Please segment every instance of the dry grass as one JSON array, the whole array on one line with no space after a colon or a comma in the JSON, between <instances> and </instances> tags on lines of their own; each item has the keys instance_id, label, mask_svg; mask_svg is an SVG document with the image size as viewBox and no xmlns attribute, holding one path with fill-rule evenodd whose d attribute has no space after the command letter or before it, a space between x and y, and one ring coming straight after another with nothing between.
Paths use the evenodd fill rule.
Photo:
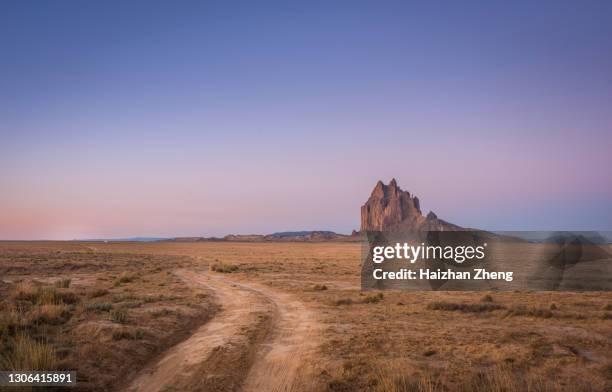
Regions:
<instances>
[{"instance_id":1,"label":"dry grass","mask_svg":"<svg viewBox=\"0 0 612 392\"><path fill-rule=\"evenodd\" d=\"M110 292L106 289L95 289L87 294L87 297L91 299L105 296Z\"/></svg>"},{"instance_id":2,"label":"dry grass","mask_svg":"<svg viewBox=\"0 0 612 392\"><path fill-rule=\"evenodd\" d=\"M130 283L134 281L136 279L136 275L132 273L123 272L119 277L118 277L114 280L113 285L116 287L121 285L122 284Z\"/></svg>"},{"instance_id":3,"label":"dry grass","mask_svg":"<svg viewBox=\"0 0 612 392\"><path fill-rule=\"evenodd\" d=\"M113 309L110 311L109 318L112 322L119 323L126 323L128 320L128 311L126 307L118 307L120 308Z\"/></svg>"},{"instance_id":4,"label":"dry grass","mask_svg":"<svg viewBox=\"0 0 612 392\"><path fill-rule=\"evenodd\" d=\"M44 340L38 341L32 339L24 334L19 334L13 339L7 352L2 354L0 361L2 369L11 370L56 370L58 366L58 360L54 348Z\"/></svg>"},{"instance_id":5,"label":"dry grass","mask_svg":"<svg viewBox=\"0 0 612 392\"><path fill-rule=\"evenodd\" d=\"M50 305L63 303L66 304L73 304L79 301L74 292L49 286L43 286L23 283L18 285L13 295L16 300L27 301L31 302L33 304L44 305L46 304Z\"/></svg>"},{"instance_id":6,"label":"dry grass","mask_svg":"<svg viewBox=\"0 0 612 392\"><path fill-rule=\"evenodd\" d=\"M482 303L457 303L442 301L436 301L428 304L427 308L431 310L456 311L471 313L475 313L490 312L496 310L505 309L505 306L500 304Z\"/></svg>"},{"instance_id":7,"label":"dry grass","mask_svg":"<svg viewBox=\"0 0 612 392\"><path fill-rule=\"evenodd\" d=\"M113 332L112 337L113 340L139 340L143 339L144 335L144 333L141 329L134 330L120 329L122 330L115 331Z\"/></svg>"},{"instance_id":8,"label":"dry grass","mask_svg":"<svg viewBox=\"0 0 612 392\"><path fill-rule=\"evenodd\" d=\"M531 317L546 318L550 318L554 316L554 313L549 309L542 308L538 307L528 307L524 305L515 305L507 311L506 316L522 316Z\"/></svg>"},{"instance_id":9,"label":"dry grass","mask_svg":"<svg viewBox=\"0 0 612 392\"><path fill-rule=\"evenodd\" d=\"M197 293L186 287L173 275L172 270L190 265L192 260L186 257L99 253L75 247L73 243L15 244L0 242L0 359L0 369L31 370L75 369L82 378L81 388L93 390L111 390L160 351L184 338L214 310L211 302L212 296L195 297ZM154 320L150 313L169 301L177 311Z\"/></svg>"},{"instance_id":10,"label":"dry grass","mask_svg":"<svg viewBox=\"0 0 612 392\"><path fill-rule=\"evenodd\" d=\"M107 302L94 302L92 303L88 303L84 305L84 310L87 312L109 312L112 308L112 304Z\"/></svg>"},{"instance_id":11,"label":"dry grass","mask_svg":"<svg viewBox=\"0 0 612 392\"><path fill-rule=\"evenodd\" d=\"M481 299L482 302L494 302L494 300L492 296L488 294L484 295Z\"/></svg>"},{"instance_id":12,"label":"dry grass","mask_svg":"<svg viewBox=\"0 0 612 392\"><path fill-rule=\"evenodd\" d=\"M371 303L377 303L383 300L384 296L385 295L381 292L379 292L379 293L371 295L369 295L364 298L363 298L361 302L364 303L368 304Z\"/></svg>"},{"instance_id":13,"label":"dry grass","mask_svg":"<svg viewBox=\"0 0 612 392\"><path fill-rule=\"evenodd\" d=\"M439 380L431 374L422 372L414 374L410 372L411 366L398 360L391 360L378 367L375 377L375 381L374 392L432 392L439 391L442 386Z\"/></svg>"},{"instance_id":14,"label":"dry grass","mask_svg":"<svg viewBox=\"0 0 612 392\"><path fill-rule=\"evenodd\" d=\"M275 243L217 243L95 244L96 251L80 250L72 244L12 245L16 250L9 254L0 252L0 272L28 281L51 274L73 279L69 289L52 287L56 292L71 291L86 305L90 297L117 307L139 305L130 309L126 323L108 323L110 314L104 311L84 312L84 306L73 307L61 301L52 305L66 305L72 316L62 325L40 324L49 330L48 344L65 353L67 365L90 379L87 386L97 390L114 389L116 380L127 377L153 355L185 335L178 334L195 312L188 304L206 305L215 295L186 293L185 285L166 272L179 268L209 268L216 272L232 273L228 280L254 282L294 296L316 314L324 331L317 352L317 371L312 378L321 390L344 391L521 391L532 392L612 390L611 293L515 292L409 292L385 291L383 298L370 300L373 293L360 294L360 244L323 243L319 244ZM44 295L34 294L17 299L12 295L13 283L1 293L9 306L0 306L0 335L12 337L25 328L39 328L26 317ZM114 278L125 272L138 278L114 286ZM32 339L39 341L42 329L32 332ZM47 252L43 248L52 246L64 253ZM323 280L327 290L314 289ZM40 301L57 300L55 293ZM10 345L5 338L0 349ZM182 254L195 259L182 260ZM140 339L137 330L146 331ZM99 290L100 296L87 295ZM100 366L111 370L101 373Z\"/></svg>"},{"instance_id":15,"label":"dry grass","mask_svg":"<svg viewBox=\"0 0 612 392\"><path fill-rule=\"evenodd\" d=\"M211 264L210 266L210 270L215 272L226 273L231 273L235 272L239 270L239 268L237 265L225 263L221 261L217 261L217 262Z\"/></svg>"},{"instance_id":16,"label":"dry grass","mask_svg":"<svg viewBox=\"0 0 612 392\"><path fill-rule=\"evenodd\" d=\"M33 323L36 324L46 324L59 325L65 323L70 317L69 306L62 304L45 304L34 307L27 315L29 324Z\"/></svg>"},{"instance_id":17,"label":"dry grass","mask_svg":"<svg viewBox=\"0 0 612 392\"><path fill-rule=\"evenodd\" d=\"M69 288L71 283L71 279L67 278L63 278L58 280L55 282L55 287L62 288Z\"/></svg>"}]
</instances>

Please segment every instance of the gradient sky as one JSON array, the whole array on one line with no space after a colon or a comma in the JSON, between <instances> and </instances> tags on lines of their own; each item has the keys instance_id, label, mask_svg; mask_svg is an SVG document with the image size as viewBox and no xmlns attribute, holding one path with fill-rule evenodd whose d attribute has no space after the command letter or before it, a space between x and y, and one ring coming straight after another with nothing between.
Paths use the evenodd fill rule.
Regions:
<instances>
[{"instance_id":1,"label":"gradient sky","mask_svg":"<svg viewBox=\"0 0 612 392\"><path fill-rule=\"evenodd\" d=\"M346 232L359 227L359 211L378 179L396 178L401 187L419 195L423 208L459 225L498 230L569 229L612 230L612 1L443 2L189 2L2 1L0 5L0 239L61 239L142 236L223 235L229 233L266 233L285 230L324 229Z\"/></svg>"}]
</instances>

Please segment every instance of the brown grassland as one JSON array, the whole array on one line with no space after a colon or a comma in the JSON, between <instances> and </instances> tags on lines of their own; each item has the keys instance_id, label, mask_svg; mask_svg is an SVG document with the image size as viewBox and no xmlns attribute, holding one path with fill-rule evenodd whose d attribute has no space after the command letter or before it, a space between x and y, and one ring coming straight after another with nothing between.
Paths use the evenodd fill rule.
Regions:
<instances>
[{"instance_id":1,"label":"brown grassland","mask_svg":"<svg viewBox=\"0 0 612 392\"><path fill-rule=\"evenodd\" d=\"M0 369L71 369L77 372L79 390L250 390L341 391L612 391L612 293L601 292L577 293L547 292L361 292L360 287L360 243L226 243L222 242L92 243L62 242L0 242Z\"/></svg>"}]
</instances>

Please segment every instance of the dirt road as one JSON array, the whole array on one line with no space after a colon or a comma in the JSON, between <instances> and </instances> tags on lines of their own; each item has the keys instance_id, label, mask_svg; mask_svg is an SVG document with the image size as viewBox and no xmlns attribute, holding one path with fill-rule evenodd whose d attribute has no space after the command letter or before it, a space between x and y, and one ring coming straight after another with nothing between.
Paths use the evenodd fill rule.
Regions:
<instances>
[{"instance_id":1,"label":"dirt road","mask_svg":"<svg viewBox=\"0 0 612 392\"><path fill-rule=\"evenodd\" d=\"M191 337L162 354L156 363L141 372L126 390L133 391L194 390L290 391L297 389L301 391L310 389L311 373L315 371L312 365L320 334L316 314L290 295L275 291L265 286L252 283L240 283L215 273L181 270L176 273L187 284L198 289L205 289L214 295L222 308L213 319L198 329Z\"/></svg>"}]
</instances>

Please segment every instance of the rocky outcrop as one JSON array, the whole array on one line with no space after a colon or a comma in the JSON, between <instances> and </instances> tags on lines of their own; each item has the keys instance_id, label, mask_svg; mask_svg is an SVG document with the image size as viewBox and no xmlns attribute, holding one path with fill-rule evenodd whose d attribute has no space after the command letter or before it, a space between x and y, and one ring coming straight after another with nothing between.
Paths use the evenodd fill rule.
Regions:
<instances>
[{"instance_id":1,"label":"rocky outcrop","mask_svg":"<svg viewBox=\"0 0 612 392\"><path fill-rule=\"evenodd\" d=\"M421 212L419 199L407 191L403 191L397 184L396 180L392 179L390 183L386 185L380 180L376 185L371 195L365 204L361 208L361 232L370 231L386 231L409 230L437 231L454 230L460 230L460 227L449 223L438 218L435 213L429 212L426 217Z\"/></svg>"}]
</instances>

